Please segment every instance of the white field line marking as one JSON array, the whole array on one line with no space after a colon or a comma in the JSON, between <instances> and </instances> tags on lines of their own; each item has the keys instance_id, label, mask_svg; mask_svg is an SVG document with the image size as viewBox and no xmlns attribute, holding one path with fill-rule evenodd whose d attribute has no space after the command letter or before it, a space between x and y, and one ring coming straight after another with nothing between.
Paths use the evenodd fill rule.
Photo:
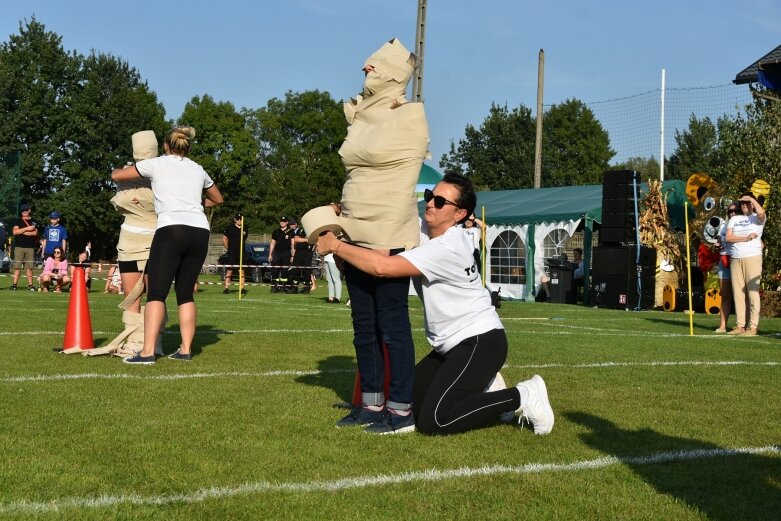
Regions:
<instances>
[{"instance_id":1,"label":"white field line marking","mask_svg":"<svg viewBox=\"0 0 781 521\"><path fill-rule=\"evenodd\" d=\"M81 509L114 507L125 504L140 506L160 506L175 503L198 503L213 499L224 499L240 496L281 492L308 493L331 492L416 482L436 482L448 480L507 474L521 475L560 472L575 472L602 469L618 465L639 466L682 461L750 455L781 455L781 446L769 445L762 447L745 447L730 449L702 449L661 452L645 456L625 457L611 456L568 463L532 463L521 465L487 465L480 467L464 467L453 469L429 469L391 474L369 475L325 481L285 482L256 481L235 486L214 486L197 490L193 492L164 495L144 496L132 493L126 494L62 498L45 502L23 501L0 504L0 514L26 513L31 514L41 514L51 512L60 512L67 509Z\"/></svg>"},{"instance_id":2,"label":"white field line marking","mask_svg":"<svg viewBox=\"0 0 781 521\"><path fill-rule=\"evenodd\" d=\"M281 376L302 376L347 373L355 373L355 367L323 370L277 370L261 372L225 372L203 373L181 373L165 375L151 375L120 373L88 373L60 374L5 377L0 378L0 383L43 382L89 379L120 380L177 380L232 377L244 377L257 378ZM579 369L623 367L662 367L685 366L755 366L776 367L781 366L781 362L775 361L693 361L686 361L617 362L604 362L568 365L564 364L510 365L505 365L502 369L535 369L546 368Z\"/></svg>"}]
</instances>

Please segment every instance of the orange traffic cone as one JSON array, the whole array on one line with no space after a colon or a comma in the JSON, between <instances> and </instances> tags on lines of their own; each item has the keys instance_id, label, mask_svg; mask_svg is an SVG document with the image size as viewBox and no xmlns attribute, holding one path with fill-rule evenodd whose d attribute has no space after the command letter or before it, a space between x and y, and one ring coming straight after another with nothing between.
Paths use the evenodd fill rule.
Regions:
<instances>
[{"instance_id":1,"label":"orange traffic cone","mask_svg":"<svg viewBox=\"0 0 781 521\"><path fill-rule=\"evenodd\" d=\"M70 294L69 307L66 323L62 352L68 354L75 353L94 348L94 344L86 285L84 264L74 264L74 271Z\"/></svg>"},{"instance_id":2,"label":"orange traffic cone","mask_svg":"<svg viewBox=\"0 0 781 521\"><path fill-rule=\"evenodd\" d=\"M386 344L383 341L382 347L384 362L384 394L387 401L389 394L389 385L391 377L389 356L389 352ZM360 381L360 374L357 370L352 401L352 405L356 407L361 406L362 402L362 395Z\"/></svg>"}]
</instances>

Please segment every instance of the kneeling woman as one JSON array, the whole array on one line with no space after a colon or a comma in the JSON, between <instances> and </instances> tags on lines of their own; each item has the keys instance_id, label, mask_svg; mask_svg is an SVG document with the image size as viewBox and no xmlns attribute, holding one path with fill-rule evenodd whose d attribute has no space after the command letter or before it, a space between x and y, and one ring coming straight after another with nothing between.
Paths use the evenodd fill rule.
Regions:
<instances>
[{"instance_id":1,"label":"kneeling woman","mask_svg":"<svg viewBox=\"0 0 781 521\"><path fill-rule=\"evenodd\" d=\"M474 246L471 238L460 225L472 214L476 205L476 197L470 181L462 176L448 173L433 189L425 192L426 207L420 247L392 256L385 256L378 252L341 242L330 231L318 240L318 249L321 254L333 253L359 269L377 277L419 276L418 291L424 306L426 334L433 351L417 364L413 397L416 430L426 434L453 434L495 423L499 416L510 411L516 411L532 423L536 434L547 434L553 429L554 418L544 381L536 375L512 388L489 392L484 392L507 359L507 340L502 324L491 303L490 294L482 285L473 254Z\"/></svg>"},{"instance_id":2,"label":"kneeling woman","mask_svg":"<svg viewBox=\"0 0 781 521\"><path fill-rule=\"evenodd\" d=\"M193 289L207 254L210 231L204 208L218 205L224 202L220 191L202 167L188 158L191 141L196 134L192 127L175 127L166 135L163 146L165 155L140 161L133 165L112 172L112 181L128 181L142 176L150 179L158 218L156 232L151 246L147 268L148 278L148 294L144 317L145 327L143 350L137 355L123 360L128 364L153 364L155 360L154 349L157 336L165 317L165 302L174 279L178 307L181 339L180 349L168 357L181 360L191 360L191 348L196 326L196 311L193 295Z\"/></svg>"}]
</instances>

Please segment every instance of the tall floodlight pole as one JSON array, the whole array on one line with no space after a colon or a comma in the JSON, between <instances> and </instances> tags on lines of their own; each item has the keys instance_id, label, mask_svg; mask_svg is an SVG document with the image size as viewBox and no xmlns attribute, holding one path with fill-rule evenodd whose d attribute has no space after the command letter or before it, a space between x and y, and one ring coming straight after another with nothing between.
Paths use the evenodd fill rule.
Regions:
<instances>
[{"instance_id":1,"label":"tall floodlight pole","mask_svg":"<svg viewBox=\"0 0 781 521\"><path fill-rule=\"evenodd\" d=\"M418 0L415 51L419 61L416 73L413 78L412 93L412 100L416 102L422 102L424 57L425 31L426 9L426 0Z\"/></svg>"},{"instance_id":2,"label":"tall floodlight pole","mask_svg":"<svg viewBox=\"0 0 781 521\"><path fill-rule=\"evenodd\" d=\"M539 53L538 72L537 107L536 112L537 116L536 127L535 152L534 179L534 189L541 188L541 172L542 150L543 113L544 68L544 50L540 49Z\"/></svg>"},{"instance_id":3,"label":"tall floodlight pole","mask_svg":"<svg viewBox=\"0 0 781 521\"><path fill-rule=\"evenodd\" d=\"M665 69L661 69L661 79L660 120L660 162L659 160L660 168L660 182L664 181L665 144L665 131L664 127L665 119Z\"/></svg>"}]
</instances>

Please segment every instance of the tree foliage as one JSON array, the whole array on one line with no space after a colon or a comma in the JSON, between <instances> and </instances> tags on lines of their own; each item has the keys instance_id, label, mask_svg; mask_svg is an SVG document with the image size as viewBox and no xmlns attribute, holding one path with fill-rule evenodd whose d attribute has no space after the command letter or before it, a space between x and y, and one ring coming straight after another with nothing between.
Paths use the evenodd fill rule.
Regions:
<instances>
[{"instance_id":1,"label":"tree foliage","mask_svg":"<svg viewBox=\"0 0 781 521\"><path fill-rule=\"evenodd\" d=\"M260 149L260 184L257 188L262 200L258 217L269 222L276 222L280 214L300 216L313 207L339 200L345 177L344 170L338 151L347 134L347 125L341 104L332 99L329 93L316 90L298 93L286 92L284 99L272 98L265 107L252 111L244 111L250 129Z\"/></svg>"},{"instance_id":2,"label":"tree foliage","mask_svg":"<svg viewBox=\"0 0 781 521\"><path fill-rule=\"evenodd\" d=\"M679 179L685 181L694 173L699 172L709 173L713 177L717 170L718 160L718 135L717 128L708 117L701 119L692 114L689 120L689 127L683 131L676 130L674 137L676 144L676 150L670 157L665 169L665 179Z\"/></svg>"},{"instance_id":3,"label":"tree foliage","mask_svg":"<svg viewBox=\"0 0 781 521\"><path fill-rule=\"evenodd\" d=\"M781 282L777 277L781 270L781 196L778 189L781 184L781 174L778 169L781 164L781 101L774 101L758 97L747 107L745 116L741 115L735 118L721 118L718 123L718 168L714 177L724 185L725 192L735 198L750 190L755 180L760 179L768 182L773 187L766 206L767 218L762 237L765 247L765 256L763 262L763 285L777 287Z\"/></svg>"},{"instance_id":4,"label":"tree foliage","mask_svg":"<svg viewBox=\"0 0 781 521\"><path fill-rule=\"evenodd\" d=\"M610 169L615 170L632 170L640 173L643 181L647 181L652 178L658 178L660 168L659 163L654 157L650 157L646 158L642 157L631 157L624 162L615 164L610 166Z\"/></svg>"},{"instance_id":5,"label":"tree foliage","mask_svg":"<svg viewBox=\"0 0 781 521\"><path fill-rule=\"evenodd\" d=\"M196 135L191 151L190 158L200 164L214 180L224 197L224 204L216 208L212 217L212 226L214 230L220 230L233 222L232 216L239 211L245 214L248 225L255 229L260 224L249 216L256 216L260 203L260 191L261 177L258 172L258 146L246 123L245 116L236 111L233 105L227 102L215 102L208 94L201 97L194 97L185 107L179 122L196 128Z\"/></svg>"},{"instance_id":6,"label":"tree foliage","mask_svg":"<svg viewBox=\"0 0 781 521\"><path fill-rule=\"evenodd\" d=\"M33 18L20 26L20 33L0 46L0 109L9 116L0 120L0 152L21 151L22 199L33 203L35 216L42 225L46 214L55 209L63 214L63 224L68 228L72 246L79 250L88 241L92 241L95 255L110 256L114 253L119 226L119 217L108 202L115 192L109 178L111 169L132 160L130 135L140 130L150 129L161 135L166 125L163 108L136 70L119 58L94 52L87 57L63 50L60 36L46 30L43 24Z\"/></svg>"},{"instance_id":7,"label":"tree foliage","mask_svg":"<svg viewBox=\"0 0 781 521\"><path fill-rule=\"evenodd\" d=\"M531 110L523 105L511 110L506 105L501 106L492 103L488 115L479 128L469 125L465 129L464 138L460 139L457 147L451 140L449 153L441 157L440 166L446 173L454 172L468 176L477 190L499 190L532 187L534 179L534 157L535 123L531 115Z\"/></svg>"},{"instance_id":8,"label":"tree foliage","mask_svg":"<svg viewBox=\"0 0 781 521\"><path fill-rule=\"evenodd\" d=\"M523 105L511 110L506 107L493 104L487 117L478 129L470 125L466 126L464 139L460 139L457 146L452 141L449 153L441 157L440 166L447 172L461 173L469 176L478 190L495 190L525 188L533 188L536 121L531 114L531 110ZM541 181L541 186L558 186L599 183L614 153L610 147L608 135L585 104L577 100L569 100L559 105L550 106L543 119L543 147Z\"/></svg>"},{"instance_id":9,"label":"tree foliage","mask_svg":"<svg viewBox=\"0 0 781 521\"><path fill-rule=\"evenodd\" d=\"M601 184L604 171L608 169L610 159L616 154L611 148L608 134L596 119L592 111L581 101L573 99L558 105L554 105L545 113L543 123L542 186L561 186Z\"/></svg>"}]
</instances>

